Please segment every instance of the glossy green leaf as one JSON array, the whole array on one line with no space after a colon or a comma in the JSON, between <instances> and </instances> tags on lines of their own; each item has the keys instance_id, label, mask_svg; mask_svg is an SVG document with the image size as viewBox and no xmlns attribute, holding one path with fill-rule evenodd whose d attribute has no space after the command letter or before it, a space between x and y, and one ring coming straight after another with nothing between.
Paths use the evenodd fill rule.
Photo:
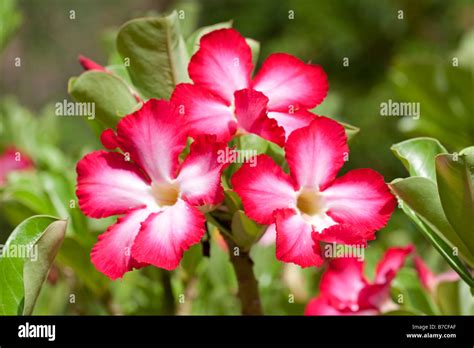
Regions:
<instances>
[{"instance_id":1,"label":"glossy green leaf","mask_svg":"<svg viewBox=\"0 0 474 348\"><path fill-rule=\"evenodd\" d=\"M462 258L470 265L474 266L474 257L469 250L463 241L452 228L447 219L442 208L436 185L434 182L426 178L418 177L412 177L404 179L396 179L390 185L395 194L410 208L414 211L419 218L429 227L431 231L441 238L452 248L451 253L458 251Z\"/></svg>"},{"instance_id":2,"label":"glossy green leaf","mask_svg":"<svg viewBox=\"0 0 474 348\"><path fill-rule=\"evenodd\" d=\"M4 315L30 315L45 279L64 238L66 231L67 221L48 216L33 216L20 224L11 234L4 247L2 257L0 257L0 313Z\"/></svg>"},{"instance_id":3,"label":"glossy green leaf","mask_svg":"<svg viewBox=\"0 0 474 348\"><path fill-rule=\"evenodd\" d=\"M463 156L447 154L443 154L436 157L436 176L441 203L447 219L460 238L468 248L473 256L474 254L474 230L472 222L474 215L474 190L469 170L464 160Z\"/></svg>"},{"instance_id":4,"label":"glossy green leaf","mask_svg":"<svg viewBox=\"0 0 474 348\"><path fill-rule=\"evenodd\" d=\"M136 100L126 83L120 78L112 74L99 71L87 71L78 77L74 77L69 80L68 93L78 102L83 102L94 103L95 107L95 118L88 121L95 130L100 133L104 128L115 128L120 118L135 111L140 105Z\"/></svg>"},{"instance_id":5,"label":"glossy green leaf","mask_svg":"<svg viewBox=\"0 0 474 348\"><path fill-rule=\"evenodd\" d=\"M178 15L176 11L167 16L135 19L124 24L117 35L117 49L124 60L133 83L146 98L160 98L169 99L174 87L179 83L189 81L187 70L189 56L180 28Z\"/></svg>"},{"instance_id":6,"label":"glossy green leaf","mask_svg":"<svg viewBox=\"0 0 474 348\"><path fill-rule=\"evenodd\" d=\"M391 147L392 152L398 157L409 172L411 176L418 176L430 179L434 181L436 180L435 166L435 162L434 160L435 156L441 153L447 153L447 150L436 139L424 137L426 138L416 138L407 140L396 144Z\"/></svg>"}]
</instances>

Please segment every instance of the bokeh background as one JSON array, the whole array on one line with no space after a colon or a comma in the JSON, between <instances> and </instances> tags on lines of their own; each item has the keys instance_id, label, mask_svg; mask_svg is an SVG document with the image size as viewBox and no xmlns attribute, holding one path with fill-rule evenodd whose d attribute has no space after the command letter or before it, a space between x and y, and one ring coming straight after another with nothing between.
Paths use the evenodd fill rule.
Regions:
<instances>
[{"instance_id":1,"label":"bokeh background","mask_svg":"<svg viewBox=\"0 0 474 348\"><path fill-rule=\"evenodd\" d=\"M0 203L0 243L4 241L19 222L30 215L42 213L71 217L71 229L42 293L35 314L239 314L239 305L235 297L237 286L226 252L216 232L212 242L210 258L203 257L199 245L187 253L182 267L171 273L149 268L127 274L123 281L111 282L95 270L89 261L89 251L97 236L113 220L99 221L87 219L77 210L68 209L69 200L74 197L75 163L85 153L101 146L84 118L59 118L54 115L54 104L70 98L67 93L67 80L82 73L76 57L83 54L106 66L117 58L114 43L116 32L123 23L132 18L167 13L175 9L186 14L180 25L185 37L201 26L233 20L233 26L245 36L259 41L261 45L259 64L272 52L286 52L322 66L328 74L330 86L328 97L314 112L360 127L360 132L352 141L350 159L342 171L369 166L382 173L387 182L408 174L389 149L393 144L414 136L429 136L437 138L452 152L474 144L474 4L468 0L444 1L347 0L333 1L290 0L208 1L43 0L2 0L0 6L0 77L0 150L12 143L34 158L40 173L33 178L15 177ZM276 261L274 246L259 246L252 250L265 313L300 315L310 297L316 296L320 269L302 269ZM401 211L397 210L386 228L380 232L366 252L368 275L372 274L375 262L389 246L415 244L418 251L435 272L446 270L447 265ZM419 102L421 106L421 119L380 116L380 103L388 101ZM397 278L395 285L403 291L407 286L420 287L410 262ZM185 294L185 303L179 303L181 294ZM15 66L16 58L21 58L21 66ZM34 193L24 193L33 187Z\"/></svg>"}]
</instances>

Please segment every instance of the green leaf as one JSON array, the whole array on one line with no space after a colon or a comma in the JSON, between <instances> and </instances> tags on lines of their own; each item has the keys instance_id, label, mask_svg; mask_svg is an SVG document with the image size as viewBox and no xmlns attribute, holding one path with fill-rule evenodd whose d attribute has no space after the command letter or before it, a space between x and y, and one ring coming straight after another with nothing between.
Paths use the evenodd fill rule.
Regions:
<instances>
[{"instance_id":1,"label":"green leaf","mask_svg":"<svg viewBox=\"0 0 474 348\"><path fill-rule=\"evenodd\" d=\"M129 65L126 64L131 78L134 84L146 98L160 98L169 99L174 87L179 83L189 81L187 70L189 58L185 43L182 37L179 22L178 14L175 10L170 15L161 17L135 19L124 24L117 35L117 50L125 61L129 60Z\"/></svg>"},{"instance_id":2,"label":"green leaf","mask_svg":"<svg viewBox=\"0 0 474 348\"><path fill-rule=\"evenodd\" d=\"M474 255L474 232L472 222L474 215L474 191L469 170L464 160L463 156L447 154L436 155L436 176L441 204L448 220L460 238L467 247L472 255Z\"/></svg>"},{"instance_id":3,"label":"green leaf","mask_svg":"<svg viewBox=\"0 0 474 348\"><path fill-rule=\"evenodd\" d=\"M397 158L399 158L405 167L409 172L411 176L418 176L430 179L436 181L435 163L434 159L436 155L443 153L447 153L447 151L436 139L424 137L425 138L416 138L407 140L396 144L390 148Z\"/></svg>"},{"instance_id":4,"label":"green leaf","mask_svg":"<svg viewBox=\"0 0 474 348\"><path fill-rule=\"evenodd\" d=\"M0 313L4 315L30 315L32 312L43 283L65 236L67 221L48 216L33 216L17 226L8 239L4 247L3 254L0 258ZM22 255L13 253L23 249Z\"/></svg>"},{"instance_id":5,"label":"green leaf","mask_svg":"<svg viewBox=\"0 0 474 348\"><path fill-rule=\"evenodd\" d=\"M429 227L429 231L435 234L451 247L450 255L454 257L453 252L456 247L458 252L467 263L472 267L474 264L474 257L464 243L453 229L446 218L442 208L436 185L434 182L426 178L418 177L411 177L404 179L395 179L390 185L395 194L410 208L414 211L421 221Z\"/></svg>"},{"instance_id":6,"label":"green leaf","mask_svg":"<svg viewBox=\"0 0 474 348\"><path fill-rule=\"evenodd\" d=\"M186 41L186 45L188 49L189 54L192 55L198 51L199 47L200 39L205 35L213 31L226 28L232 28L232 20L226 22L218 23L209 26L205 26L198 29L191 34Z\"/></svg>"},{"instance_id":7,"label":"green leaf","mask_svg":"<svg viewBox=\"0 0 474 348\"><path fill-rule=\"evenodd\" d=\"M100 71L87 71L78 77L74 77L69 80L68 91L71 96L78 102L83 102L94 103L95 107L95 119L89 121L94 129L100 133L103 129L110 128L115 128L120 118L131 113L137 109L139 105L126 83L120 78L112 74Z\"/></svg>"},{"instance_id":8,"label":"green leaf","mask_svg":"<svg viewBox=\"0 0 474 348\"><path fill-rule=\"evenodd\" d=\"M260 238L265 230L265 226L258 224L254 221L247 217L243 211L239 210L233 215L232 222L232 234L237 245L246 251Z\"/></svg>"}]
</instances>

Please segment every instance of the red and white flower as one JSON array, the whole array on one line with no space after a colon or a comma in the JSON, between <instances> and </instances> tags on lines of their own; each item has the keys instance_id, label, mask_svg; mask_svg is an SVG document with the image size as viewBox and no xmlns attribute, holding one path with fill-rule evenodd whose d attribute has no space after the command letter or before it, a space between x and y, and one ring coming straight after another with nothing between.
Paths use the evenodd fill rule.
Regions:
<instances>
[{"instance_id":1,"label":"red and white flower","mask_svg":"<svg viewBox=\"0 0 474 348\"><path fill-rule=\"evenodd\" d=\"M286 137L294 130L308 125L315 117L309 110L321 103L327 94L328 86L327 77L320 66L307 64L290 55L282 53L273 54L268 57L253 80L251 78L253 67L251 50L244 37L233 29L220 29L203 36L200 42L200 48L192 58L188 67L189 75L195 84L178 84L170 100L180 106L180 111L185 115L191 130L191 135L202 134L216 134L219 141L228 141L236 132L245 133L252 133L283 146Z\"/></svg>"},{"instance_id":2,"label":"red and white flower","mask_svg":"<svg viewBox=\"0 0 474 348\"><path fill-rule=\"evenodd\" d=\"M225 149L225 144L215 142L215 136L200 136L192 143L189 154L181 164L178 157L186 145L187 136L182 117L169 102L151 99L142 108L119 122L116 133L109 129L102 134L101 140L108 149L118 148L124 152L95 151L85 156L77 165L78 182L77 187L80 208L89 217L100 218L121 214L116 224L111 226L101 235L91 254L91 259L97 269L113 279L122 277L125 272L149 264L169 270L177 267L185 250L199 242L205 231L205 218L199 207L217 205L223 198L220 180L225 163L218 163L218 151Z\"/></svg>"},{"instance_id":3,"label":"red and white flower","mask_svg":"<svg viewBox=\"0 0 474 348\"><path fill-rule=\"evenodd\" d=\"M305 310L305 315L376 315L398 307L390 298L390 286L397 273L403 266L405 259L413 250L413 246L410 245L406 247L399 247L389 248L382 259L377 265L375 273L375 278L373 282L369 282L364 274L364 262L354 258L336 258L330 261L327 269L321 278L319 295L309 302Z\"/></svg>"},{"instance_id":4,"label":"red and white flower","mask_svg":"<svg viewBox=\"0 0 474 348\"><path fill-rule=\"evenodd\" d=\"M16 171L21 171L28 170L34 168L33 162L25 153L21 152L13 146L8 146L0 156L0 187L6 184L7 177L9 173Z\"/></svg>"},{"instance_id":5,"label":"red and white flower","mask_svg":"<svg viewBox=\"0 0 474 348\"><path fill-rule=\"evenodd\" d=\"M318 266L323 263L320 250L320 242L366 245L367 241L375 238L375 232L385 226L397 202L380 174L370 169L361 169L353 170L338 178L335 177L343 165L349 150L344 128L335 121L324 117L318 117L308 126L294 131L287 140L285 150L290 173L286 174L268 155L258 155L255 167L245 164L231 178L233 189L240 195L246 213L249 217L262 224L276 224L276 256L281 261L295 263L303 267Z\"/></svg>"}]
</instances>

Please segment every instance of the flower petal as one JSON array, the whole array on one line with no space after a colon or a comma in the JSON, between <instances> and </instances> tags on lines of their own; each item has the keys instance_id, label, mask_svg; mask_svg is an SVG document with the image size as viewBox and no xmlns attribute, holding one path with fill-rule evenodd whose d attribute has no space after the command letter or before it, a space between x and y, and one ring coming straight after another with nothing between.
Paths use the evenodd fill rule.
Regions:
<instances>
[{"instance_id":1,"label":"flower petal","mask_svg":"<svg viewBox=\"0 0 474 348\"><path fill-rule=\"evenodd\" d=\"M268 117L276 120L279 126L283 127L285 134L286 139L295 130L304 127L308 126L317 116L308 111L304 109L300 109L292 112L272 111L268 112Z\"/></svg>"},{"instance_id":2,"label":"flower petal","mask_svg":"<svg viewBox=\"0 0 474 348\"><path fill-rule=\"evenodd\" d=\"M186 133L184 120L182 115L180 115L170 103L163 100L150 99L143 105L141 109L123 118L119 123L117 129L117 139L122 150L129 153L132 160L138 163L145 171L153 181L158 182L168 181L175 178L178 162L178 156L184 148L186 144Z\"/></svg>"},{"instance_id":3,"label":"flower petal","mask_svg":"<svg viewBox=\"0 0 474 348\"><path fill-rule=\"evenodd\" d=\"M305 309L304 315L309 316L335 316L344 315L344 313L331 306L331 305L326 297L322 295L317 297L310 300ZM351 315L351 312L347 313Z\"/></svg>"},{"instance_id":4,"label":"flower petal","mask_svg":"<svg viewBox=\"0 0 474 348\"><path fill-rule=\"evenodd\" d=\"M335 243L339 244L365 246L367 245L367 241L375 239L375 233L368 233L364 230L359 229L356 225L344 224L336 224L328 227L319 233L314 233L312 238L316 241L321 241L327 243Z\"/></svg>"},{"instance_id":5,"label":"flower petal","mask_svg":"<svg viewBox=\"0 0 474 348\"><path fill-rule=\"evenodd\" d=\"M87 155L77 163L77 189L76 194L78 198L80 208L87 216L97 218L105 217L113 215L124 214L134 209L154 204L150 188L146 179L135 164L126 161L123 155L115 152L96 151Z\"/></svg>"},{"instance_id":6,"label":"flower petal","mask_svg":"<svg viewBox=\"0 0 474 348\"><path fill-rule=\"evenodd\" d=\"M325 203L328 209L327 214L333 218L336 222L352 225L356 229L365 230L368 234L385 226L395 208L396 200L385 183L382 175L370 169L358 169L347 172L344 176L338 178L322 193L324 197Z\"/></svg>"},{"instance_id":7,"label":"flower petal","mask_svg":"<svg viewBox=\"0 0 474 348\"><path fill-rule=\"evenodd\" d=\"M219 143L215 141L216 137L207 135L208 136L199 136L191 145L190 152L182 165L177 178L183 198L192 205L199 206L207 204L215 205L219 203L223 200L223 190L221 184L221 174L224 168L228 165L224 158L226 143Z\"/></svg>"},{"instance_id":8,"label":"flower petal","mask_svg":"<svg viewBox=\"0 0 474 348\"><path fill-rule=\"evenodd\" d=\"M250 89L243 89L235 93L235 112L238 122L240 128L247 132L256 134L281 146L284 146L285 138L284 133L284 129L278 125L277 121L267 117L266 109L268 98L260 92Z\"/></svg>"},{"instance_id":9,"label":"flower petal","mask_svg":"<svg viewBox=\"0 0 474 348\"><path fill-rule=\"evenodd\" d=\"M377 264L376 270L375 283L381 283L390 282L395 276L398 271L402 268L406 258L414 249L413 245L409 245L406 247L397 247L389 248L384 255L383 259Z\"/></svg>"},{"instance_id":10,"label":"flower petal","mask_svg":"<svg viewBox=\"0 0 474 348\"><path fill-rule=\"evenodd\" d=\"M288 54L282 53L276 53L269 56L264 62L260 70L253 81L253 88L264 93L269 99L269 109L287 112L290 107L310 109L321 103L327 95L328 87L328 83L326 74L320 66L305 63L297 58Z\"/></svg>"},{"instance_id":11,"label":"flower petal","mask_svg":"<svg viewBox=\"0 0 474 348\"><path fill-rule=\"evenodd\" d=\"M319 243L314 243L311 236L313 230L311 226L304 221L300 215L296 214L293 209L280 209L275 213L276 227L276 258L282 261L294 263L302 267L317 266L321 266L323 262L323 258L321 257Z\"/></svg>"},{"instance_id":12,"label":"flower petal","mask_svg":"<svg viewBox=\"0 0 474 348\"><path fill-rule=\"evenodd\" d=\"M117 141L117 137L115 133L112 129L108 128L110 129L106 129L101 133L100 140L101 142L104 147L110 150L114 150L115 149L119 146Z\"/></svg>"},{"instance_id":13,"label":"flower petal","mask_svg":"<svg viewBox=\"0 0 474 348\"><path fill-rule=\"evenodd\" d=\"M349 153L346 135L343 127L335 121L325 117L318 117L308 126L294 131L288 138L285 149L287 161L289 165L292 176L300 187L314 187L322 190L336 177L337 173L343 165L345 156Z\"/></svg>"},{"instance_id":14,"label":"flower petal","mask_svg":"<svg viewBox=\"0 0 474 348\"><path fill-rule=\"evenodd\" d=\"M295 206L296 202L296 194L290 178L283 171L268 155L259 155L256 159L256 164L253 168L251 163L244 163L240 169L233 175L231 180L234 190L241 197L245 212L252 219L262 224L270 224L274 222L273 213L275 210Z\"/></svg>"},{"instance_id":15,"label":"flower petal","mask_svg":"<svg viewBox=\"0 0 474 348\"><path fill-rule=\"evenodd\" d=\"M200 41L200 47L196 54L192 57L188 67L189 74L194 83L207 89L229 102L233 100L234 92L249 87L250 75L253 69L251 49L246 42L243 36L233 29L220 29L203 36Z\"/></svg>"},{"instance_id":16,"label":"flower petal","mask_svg":"<svg viewBox=\"0 0 474 348\"><path fill-rule=\"evenodd\" d=\"M147 220L143 223L132 247L132 255L137 261L147 263L168 270L172 270L178 266L183 254L190 246L199 242L203 236L205 232L204 224L205 220L204 215L195 208L184 201L180 199L175 205L167 207L161 211L150 215Z\"/></svg>"},{"instance_id":17,"label":"flower petal","mask_svg":"<svg viewBox=\"0 0 474 348\"><path fill-rule=\"evenodd\" d=\"M333 306L340 310L343 310L347 308L353 311L358 311L358 297L359 293L368 283L363 274L363 262L355 258L334 258L329 263L328 268L321 278L320 287L320 292L329 298L332 306Z\"/></svg>"},{"instance_id":18,"label":"flower petal","mask_svg":"<svg viewBox=\"0 0 474 348\"><path fill-rule=\"evenodd\" d=\"M151 212L146 209L137 209L118 219L116 223L110 226L103 234L99 235L98 241L94 246L91 253L91 261L98 270L114 280L123 276L125 272L130 271L134 268L139 268L146 265L139 263L131 257L131 248L135 238L141 227L141 222L145 221Z\"/></svg>"},{"instance_id":19,"label":"flower petal","mask_svg":"<svg viewBox=\"0 0 474 348\"><path fill-rule=\"evenodd\" d=\"M180 114L184 115L190 135L195 136L202 134L212 134L216 135L218 141L229 141L237 129L237 123L234 117L229 103L204 88L189 84L178 84L172 95L171 100L176 106Z\"/></svg>"},{"instance_id":20,"label":"flower petal","mask_svg":"<svg viewBox=\"0 0 474 348\"><path fill-rule=\"evenodd\" d=\"M273 223L266 228L266 230L261 238L259 239L258 244L262 246L267 246L275 244L276 240L276 227L274 223Z\"/></svg>"},{"instance_id":21,"label":"flower petal","mask_svg":"<svg viewBox=\"0 0 474 348\"><path fill-rule=\"evenodd\" d=\"M436 279L434 274L433 273L425 263L419 256L415 256L414 261L415 267L420 281L424 288L430 291L433 291L436 285Z\"/></svg>"}]
</instances>

